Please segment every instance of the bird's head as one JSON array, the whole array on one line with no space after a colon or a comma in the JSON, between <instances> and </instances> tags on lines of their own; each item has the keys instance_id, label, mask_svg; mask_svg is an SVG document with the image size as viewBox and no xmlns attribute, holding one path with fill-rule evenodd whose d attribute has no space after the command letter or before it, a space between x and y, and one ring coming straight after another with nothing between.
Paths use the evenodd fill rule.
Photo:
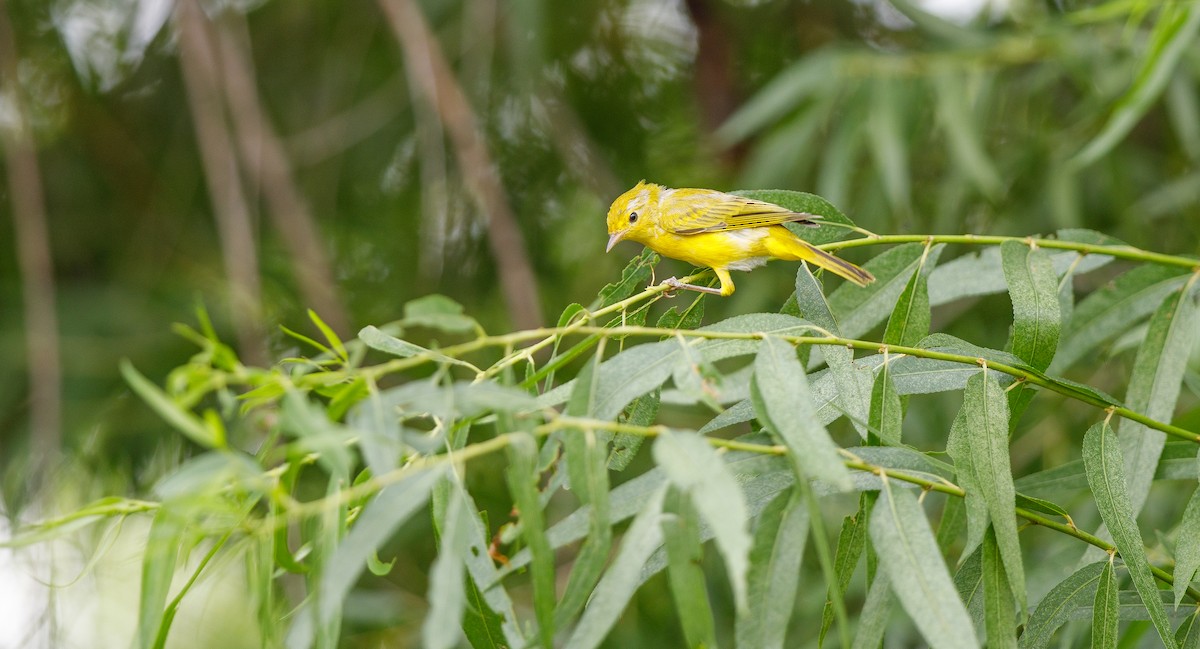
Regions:
<instances>
[{"instance_id":1,"label":"bird's head","mask_svg":"<svg viewBox=\"0 0 1200 649\"><path fill-rule=\"evenodd\" d=\"M617 242L626 239L642 242L650 235L655 225L659 199L662 189L659 185L647 183L643 180L617 198L610 206L607 217L607 228L610 235L606 250L610 251Z\"/></svg>"}]
</instances>

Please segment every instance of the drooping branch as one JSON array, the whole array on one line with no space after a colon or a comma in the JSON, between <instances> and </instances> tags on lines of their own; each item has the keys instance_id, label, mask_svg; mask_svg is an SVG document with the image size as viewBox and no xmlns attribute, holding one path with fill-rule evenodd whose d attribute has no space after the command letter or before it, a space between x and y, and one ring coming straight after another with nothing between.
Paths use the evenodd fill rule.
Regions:
<instances>
[{"instance_id":1,"label":"drooping branch","mask_svg":"<svg viewBox=\"0 0 1200 649\"><path fill-rule=\"evenodd\" d=\"M191 0L178 3L176 16L180 42L180 62L205 178L214 212L230 294L231 317L241 354L251 363L265 361L267 357L261 311L261 289L255 232L252 222L252 212L238 170L238 161L232 143L235 138L227 119L219 86L215 55L201 9Z\"/></svg>"},{"instance_id":2,"label":"drooping branch","mask_svg":"<svg viewBox=\"0 0 1200 649\"><path fill-rule=\"evenodd\" d=\"M338 293L331 262L306 199L297 185L282 141L274 129L257 91L252 63L228 23L220 22L205 23L212 31L224 96L237 135L235 142L241 157L242 169L263 192L269 217L290 255L295 275L305 300L334 330L343 335L350 333L350 319ZM240 19L240 14L230 11L225 14L227 20Z\"/></svg>"},{"instance_id":3,"label":"drooping branch","mask_svg":"<svg viewBox=\"0 0 1200 649\"><path fill-rule=\"evenodd\" d=\"M407 70L426 101L433 105L451 142L468 190L480 211L486 216L489 242L510 316L516 328L537 327L542 321L536 280L520 229L476 118L441 49L428 26L420 9L413 0L378 0L405 56Z\"/></svg>"},{"instance_id":4,"label":"drooping branch","mask_svg":"<svg viewBox=\"0 0 1200 649\"><path fill-rule=\"evenodd\" d=\"M59 453L61 442L61 361L58 343L58 327L52 254L42 179L36 151L25 117L24 103L18 77L18 53L6 3L0 0L0 72L5 96L9 99L15 123L11 129L0 129L3 144L9 194L11 198L17 259L21 277L27 355L26 359L30 384L30 429L35 461L44 465ZM41 475L35 468L33 475Z\"/></svg>"}]
</instances>

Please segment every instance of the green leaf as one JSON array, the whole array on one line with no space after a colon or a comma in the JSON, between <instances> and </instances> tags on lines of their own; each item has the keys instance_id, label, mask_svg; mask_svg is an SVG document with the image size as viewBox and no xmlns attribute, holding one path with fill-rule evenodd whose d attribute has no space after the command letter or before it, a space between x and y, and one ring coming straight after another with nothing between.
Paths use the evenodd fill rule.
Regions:
<instances>
[{"instance_id":1,"label":"green leaf","mask_svg":"<svg viewBox=\"0 0 1200 649\"><path fill-rule=\"evenodd\" d=\"M830 598L844 593L864 551L866 535L866 520L868 516L867 502L861 495L859 509L855 515L844 517L837 544L834 563L834 570L837 577L836 586L836 595L832 592L828 592L822 615L821 629L818 639L818 645L823 644L825 636L834 619L833 603Z\"/></svg>"},{"instance_id":2,"label":"green leaf","mask_svg":"<svg viewBox=\"0 0 1200 649\"><path fill-rule=\"evenodd\" d=\"M308 308L307 313L310 319L319 330L328 342L330 347L336 355L343 363L348 362L348 355L343 342L333 329L322 320L314 310Z\"/></svg>"},{"instance_id":3,"label":"green leaf","mask_svg":"<svg viewBox=\"0 0 1200 649\"><path fill-rule=\"evenodd\" d=\"M985 625L988 649L1017 648L1016 609L1014 605L1013 591L997 540L994 526L986 533L982 548L981 570L984 593Z\"/></svg>"},{"instance_id":4,"label":"green leaf","mask_svg":"<svg viewBox=\"0 0 1200 649\"><path fill-rule=\"evenodd\" d=\"M1169 647L1174 647L1172 629L1148 563L1127 490L1119 440L1106 420L1092 426L1084 436L1083 454L1088 480L1103 521L1113 536L1114 542L1130 573L1131 578L1164 644Z\"/></svg>"},{"instance_id":5,"label":"green leaf","mask_svg":"<svg viewBox=\"0 0 1200 649\"><path fill-rule=\"evenodd\" d=\"M1175 556L1174 583L1175 606L1176 610L1200 566L1200 488L1192 493L1177 530Z\"/></svg>"},{"instance_id":6,"label":"green leaf","mask_svg":"<svg viewBox=\"0 0 1200 649\"><path fill-rule=\"evenodd\" d=\"M859 624L851 649L877 649L883 642L887 628L895 602L892 585L886 573L878 573L870 585L859 619Z\"/></svg>"},{"instance_id":7,"label":"green leaf","mask_svg":"<svg viewBox=\"0 0 1200 649\"><path fill-rule=\"evenodd\" d=\"M1058 516L1070 520L1069 513L1063 508L1052 502L1018 493L1016 495L1016 506L1020 508L1053 516Z\"/></svg>"},{"instance_id":8,"label":"green leaf","mask_svg":"<svg viewBox=\"0 0 1200 649\"><path fill-rule=\"evenodd\" d=\"M179 405L168 394L137 371L128 359L121 359L120 366L122 375L133 391L153 410L168 423L195 443L209 449L216 448L226 448L226 439L217 435L217 431L207 426L203 420Z\"/></svg>"},{"instance_id":9,"label":"green leaf","mask_svg":"<svg viewBox=\"0 0 1200 649\"><path fill-rule=\"evenodd\" d=\"M631 600L637 588L643 567L652 554L662 543L661 512L666 489L659 488L637 515L625 535L615 558L596 588L582 616L565 645L566 649L594 649L602 643L610 630Z\"/></svg>"},{"instance_id":10,"label":"green leaf","mask_svg":"<svg viewBox=\"0 0 1200 649\"><path fill-rule=\"evenodd\" d=\"M1009 347L1015 355L1039 372L1050 366L1058 346L1058 335L1062 326L1062 306L1058 297L1058 281L1053 262L1045 251L1018 241L1004 241L1000 248L1005 277L1008 284L1008 294L1013 303L1013 333L1009 340ZM1012 418L1008 425L1014 428L1036 392L1030 386L1021 385L1008 392L1008 409Z\"/></svg>"},{"instance_id":11,"label":"green leaf","mask_svg":"<svg viewBox=\"0 0 1200 649\"><path fill-rule=\"evenodd\" d=\"M473 649L506 649L511 646L505 635L502 619L491 607L481 593L474 579L469 574L466 579L466 588L467 604L463 619L463 628L464 634Z\"/></svg>"},{"instance_id":12,"label":"green leaf","mask_svg":"<svg viewBox=\"0 0 1200 649\"><path fill-rule=\"evenodd\" d=\"M979 646L970 621L939 552L932 532L915 495L909 490L895 488L886 480L870 518L870 539L878 554L880 565L889 578L897 598L930 646L963 649Z\"/></svg>"},{"instance_id":13,"label":"green leaf","mask_svg":"<svg viewBox=\"0 0 1200 649\"><path fill-rule=\"evenodd\" d=\"M750 553L749 588L749 608L736 617L736 646L745 649L766 649L784 646L786 630L793 612L809 523L809 513L802 493L796 488L775 497L759 517L754 533L753 547Z\"/></svg>"},{"instance_id":14,"label":"green leaf","mask_svg":"<svg viewBox=\"0 0 1200 649\"><path fill-rule=\"evenodd\" d=\"M972 113L971 96L962 77L966 75L953 68L947 68L934 77L939 121L946 135L946 143L951 156L983 195L991 200L997 198L1005 188L1000 175L988 155L979 135L985 130ZM978 34L948 22L956 33ZM987 84L986 77L979 75L975 79Z\"/></svg>"},{"instance_id":15,"label":"green leaf","mask_svg":"<svg viewBox=\"0 0 1200 649\"><path fill-rule=\"evenodd\" d=\"M137 630L137 642L139 647L148 648L153 646L161 633L165 634L165 626L169 624L164 612L179 554L181 542L185 537L186 522L167 507L157 512L151 524L147 539L146 548L142 558L141 587L139 597L139 612Z\"/></svg>"},{"instance_id":16,"label":"green leaf","mask_svg":"<svg viewBox=\"0 0 1200 649\"><path fill-rule=\"evenodd\" d=\"M435 483L444 474L440 471L418 471L381 491L363 510L348 533L328 560L320 576L320 597L318 611L318 623L323 624L340 612L343 602L365 567L369 556L377 551L408 518L424 507Z\"/></svg>"},{"instance_id":17,"label":"green leaf","mask_svg":"<svg viewBox=\"0 0 1200 649\"><path fill-rule=\"evenodd\" d=\"M862 266L876 276L876 281L866 287L861 287L848 283L839 286L828 298L830 308L836 316L844 336L852 338L859 338L890 316L900 296L925 252L925 244L911 243L897 246L874 257ZM931 248L925 263L932 264L945 246L939 245Z\"/></svg>"},{"instance_id":18,"label":"green leaf","mask_svg":"<svg viewBox=\"0 0 1200 649\"><path fill-rule=\"evenodd\" d=\"M901 441L904 412L901 400L890 374L891 361L882 365L873 385L869 415L869 427L871 431L876 431L880 438L889 445L899 445Z\"/></svg>"},{"instance_id":19,"label":"green leaf","mask_svg":"<svg viewBox=\"0 0 1200 649\"><path fill-rule=\"evenodd\" d=\"M752 385L752 398L757 416L790 450L789 456L795 464L798 475L802 478L812 477L823 481L840 490L849 490L852 485L850 475L838 454L838 448L817 416L807 379L791 345L779 339L766 337L762 342L755 364L755 373Z\"/></svg>"},{"instance_id":20,"label":"green leaf","mask_svg":"<svg viewBox=\"0 0 1200 649\"><path fill-rule=\"evenodd\" d=\"M820 245L842 240L849 236L854 223L834 205L820 196L813 194L788 190L737 190L733 194L782 206L792 211L820 216L819 227L798 226L790 230L813 245Z\"/></svg>"},{"instance_id":21,"label":"green leaf","mask_svg":"<svg viewBox=\"0 0 1200 649\"><path fill-rule=\"evenodd\" d=\"M645 247L638 255L631 259L623 270L621 278L618 282L608 284L599 292L597 308L602 308L616 303L630 296L645 285L649 280L652 274L653 268L659 261L659 256L653 251Z\"/></svg>"},{"instance_id":22,"label":"green leaf","mask_svg":"<svg viewBox=\"0 0 1200 649\"><path fill-rule=\"evenodd\" d=\"M986 369L967 381L963 405L951 428L947 450L954 460L957 474L966 493L968 512L968 540L964 554L970 553L982 540L988 517L992 524L1008 578L1023 612L1026 606L1024 572L1014 511L1015 495L1008 446L1008 407L1004 392ZM981 520L979 513L982 508L988 516Z\"/></svg>"},{"instance_id":23,"label":"green leaf","mask_svg":"<svg viewBox=\"0 0 1200 649\"><path fill-rule=\"evenodd\" d=\"M855 365L853 350L840 346L823 346L821 351L837 386L837 402L861 436L865 438L867 433L866 427L871 398L869 390L865 384L870 376ZM807 264L801 264L796 277L795 296L798 310L802 317L835 336L840 335L839 327L822 291L820 284Z\"/></svg>"},{"instance_id":24,"label":"green leaf","mask_svg":"<svg viewBox=\"0 0 1200 649\"><path fill-rule=\"evenodd\" d=\"M1014 319L1011 348L1013 354L1041 372L1049 366L1055 355L1061 326L1061 313L1058 298L1058 281L1049 255L1043 250L1034 248L1023 243L1010 240L1001 245L1003 268L1013 306Z\"/></svg>"},{"instance_id":25,"label":"green leaf","mask_svg":"<svg viewBox=\"0 0 1200 649\"><path fill-rule=\"evenodd\" d=\"M659 328L689 330L698 328L703 320L705 300L706 294L700 293L681 313L676 306L672 306L660 316L655 326Z\"/></svg>"},{"instance_id":26,"label":"green leaf","mask_svg":"<svg viewBox=\"0 0 1200 649\"><path fill-rule=\"evenodd\" d=\"M615 471L624 471L636 456L646 437L642 435L627 433L619 433L613 437L611 453L608 460L608 469ZM661 402L660 391L655 391L636 398L626 409L624 415L624 423L637 426L649 426L656 421Z\"/></svg>"},{"instance_id":27,"label":"green leaf","mask_svg":"<svg viewBox=\"0 0 1200 649\"><path fill-rule=\"evenodd\" d=\"M1188 51L1200 28L1200 11L1193 2L1163 4L1157 25L1151 38L1150 51L1143 61L1132 86L1119 100L1104 127L1070 162L1071 166L1081 168L1092 164L1110 152L1138 123L1151 109L1172 77L1180 60Z\"/></svg>"},{"instance_id":28,"label":"green leaf","mask_svg":"<svg viewBox=\"0 0 1200 649\"><path fill-rule=\"evenodd\" d=\"M927 254L922 256L917 266L912 272L889 317L882 341L890 345L913 346L929 334L931 318L927 278L933 266Z\"/></svg>"},{"instance_id":29,"label":"green leaf","mask_svg":"<svg viewBox=\"0 0 1200 649\"><path fill-rule=\"evenodd\" d=\"M438 362L455 364L475 370L474 366L466 362L389 335L374 326L368 326L359 331L358 337L361 341L372 349L403 358L407 358L422 354L426 354Z\"/></svg>"},{"instance_id":30,"label":"green leaf","mask_svg":"<svg viewBox=\"0 0 1200 649\"><path fill-rule=\"evenodd\" d=\"M1092 647L1098 649L1117 649L1119 637L1119 610L1118 589L1111 558L1105 564L1098 581L1093 606L1092 633Z\"/></svg>"},{"instance_id":31,"label":"green leaf","mask_svg":"<svg viewBox=\"0 0 1200 649\"><path fill-rule=\"evenodd\" d=\"M889 204L893 211L903 215L911 213L911 194L912 180L908 164L909 158L906 121L906 86L901 85L901 80L886 76L874 78L871 88L873 110L869 113L866 126L869 134L868 143Z\"/></svg>"},{"instance_id":32,"label":"green leaf","mask_svg":"<svg viewBox=\"0 0 1200 649\"><path fill-rule=\"evenodd\" d=\"M703 551L696 511L684 495L673 489L667 496L662 524L665 547L668 557L668 576L672 595L684 634L684 638L688 647L705 647L716 646L714 620L708 596L704 572L701 566Z\"/></svg>"},{"instance_id":33,"label":"green leaf","mask_svg":"<svg viewBox=\"0 0 1200 649\"><path fill-rule=\"evenodd\" d=\"M976 629L986 628L987 616L986 600L987 590L984 580L984 569L983 562L984 556L983 543L976 551L962 558L960 565L954 576L955 587ZM949 501L961 503L961 499L953 498ZM938 535L940 538L943 526L939 525ZM1011 609L1011 590L1009 597ZM942 521L946 520L945 512ZM1002 573L1002 564L999 565ZM939 538L939 546L942 545Z\"/></svg>"},{"instance_id":34,"label":"green leaf","mask_svg":"<svg viewBox=\"0 0 1200 649\"><path fill-rule=\"evenodd\" d=\"M1084 566L1055 586L1041 601L1031 615L1019 642L1021 649L1041 649L1048 646L1053 635L1076 611L1093 603L1094 596L1101 573L1108 564L1107 559Z\"/></svg>"},{"instance_id":35,"label":"green leaf","mask_svg":"<svg viewBox=\"0 0 1200 649\"><path fill-rule=\"evenodd\" d=\"M653 454L656 461L664 470L669 481L691 497L693 505L714 532L714 539L723 556L739 613L748 611L746 579L751 541L745 500L740 486L712 446L703 438L693 434L675 434L668 430L659 436L653 445Z\"/></svg>"},{"instance_id":36,"label":"green leaf","mask_svg":"<svg viewBox=\"0 0 1200 649\"><path fill-rule=\"evenodd\" d=\"M1151 318L1147 334L1138 351L1126 398L1127 406L1132 410L1161 421L1171 421L1190 354L1200 340L1200 274L1193 274L1180 292L1169 294ZM1166 439L1166 435L1137 422L1126 420L1119 425L1121 448L1131 504L1135 517L1145 503Z\"/></svg>"},{"instance_id":37,"label":"green leaf","mask_svg":"<svg viewBox=\"0 0 1200 649\"><path fill-rule=\"evenodd\" d=\"M433 649L450 649L456 646L462 634L461 623L466 602L464 561L470 550L470 535L473 527L464 497L463 486L457 479L450 479L449 499L444 518L440 525L441 535L438 554L430 569L428 599L430 606L422 626L422 637L424 646Z\"/></svg>"},{"instance_id":38,"label":"green leaf","mask_svg":"<svg viewBox=\"0 0 1200 649\"><path fill-rule=\"evenodd\" d=\"M1180 649L1200 649L1200 624L1196 623L1200 620L1200 612L1188 618L1176 631L1176 642Z\"/></svg>"},{"instance_id":39,"label":"green leaf","mask_svg":"<svg viewBox=\"0 0 1200 649\"><path fill-rule=\"evenodd\" d=\"M1076 304L1070 321L1062 332L1057 353L1049 369L1050 373L1059 374L1070 368L1077 362L1094 354L1097 347L1121 334L1155 310L1169 294L1186 281L1186 270L1176 267L1148 264L1130 270Z\"/></svg>"},{"instance_id":40,"label":"green leaf","mask_svg":"<svg viewBox=\"0 0 1200 649\"><path fill-rule=\"evenodd\" d=\"M553 646L554 616L556 593L554 555L547 536L538 487L538 472L536 468L537 449L535 440L527 433L510 433L511 441L508 446L509 466L507 470L507 479L515 507L519 516L521 532L532 555L531 568L534 612L538 623L539 636L542 646L548 649Z\"/></svg>"},{"instance_id":41,"label":"green leaf","mask_svg":"<svg viewBox=\"0 0 1200 649\"><path fill-rule=\"evenodd\" d=\"M774 76L768 84L739 108L717 131L714 137L726 146L737 143L780 119L807 98L827 95L837 76L830 71L838 69L838 60L832 51L816 51L798 61Z\"/></svg>"},{"instance_id":42,"label":"green leaf","mask_svg":"<svg viewBox=\"0 0 1200 649\"><path fill-rule=\"evenodd\" d=\"M478 326L475 320L463 314L464 309L461 305L446 296L437 294L431 294L407 302L404 307L404 326L420 326L452 333L468 333L476 330Z\"/></svg>"}]
</instances>

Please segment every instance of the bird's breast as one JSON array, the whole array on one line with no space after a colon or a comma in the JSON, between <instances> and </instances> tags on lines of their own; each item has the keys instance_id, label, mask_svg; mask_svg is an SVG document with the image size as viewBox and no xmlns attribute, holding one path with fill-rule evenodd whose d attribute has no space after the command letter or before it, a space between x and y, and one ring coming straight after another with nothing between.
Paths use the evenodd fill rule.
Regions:
<instances>
[{"instance_id":1,"label":"bird's breast","mask_svg":"<svg viewBox=\"0 0 1200 649\"><path fill-rule=\"evenodd\" d=\"M738 230L682 235L664 232L643 243L662 255L687 262L698 266L725 267L741 270L748 270L764 263L767 257L764 242L769 233L767 228L747 228Z\"/></svg>"}]
</instances>

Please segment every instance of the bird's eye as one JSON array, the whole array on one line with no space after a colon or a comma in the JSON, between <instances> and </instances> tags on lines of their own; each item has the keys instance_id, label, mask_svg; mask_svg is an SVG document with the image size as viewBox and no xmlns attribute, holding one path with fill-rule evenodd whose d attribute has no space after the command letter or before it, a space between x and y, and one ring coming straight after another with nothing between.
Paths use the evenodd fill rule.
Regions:
<instances>
[{"instance_id":1,"label":"bird's eye","mask_svg":"<svg viewBox=\"0 0 1200 649\"><path fill-rule=\"evenodd\" d=\"M631 212L629 216L629 221L631 224L636 222L638 218L638 216L637 212Z\"/></svg>"}]
</instances>

